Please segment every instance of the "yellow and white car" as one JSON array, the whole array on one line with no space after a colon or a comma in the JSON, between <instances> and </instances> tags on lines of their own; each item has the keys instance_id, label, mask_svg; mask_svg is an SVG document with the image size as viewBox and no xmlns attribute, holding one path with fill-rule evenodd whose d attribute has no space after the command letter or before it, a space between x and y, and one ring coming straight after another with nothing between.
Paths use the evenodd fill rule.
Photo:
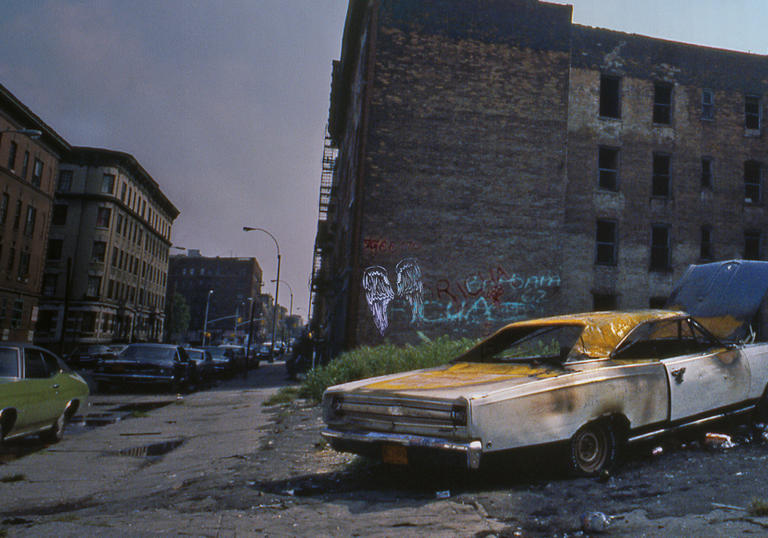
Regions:
<instances>
[{"instance_id":1,"label":"yellow and white car","mask_svg":"<svg viewBox=\"0 0 768 538\"><path fill-rule=\"evenodd\" d=\"M73 371L58 357L45 349L24 343L1 342L0 347L0 442L33 434L40 434L44 441L54 442L61 439L65 422L71 418L81 406L85 405L89 392L88 385L80 375Z\"/></svg>"},{"instance_id":2,"label":"yellow and white car","mask_svg":"<svg viewBox=\"0 0 768 538\"><path fill-rule=\"evenodd\" d=\"M323 396L324 435L335 449L378 457L390 463L406 463L419 452L458 455L469 468L477 468L484 455L523 447L562 442L569 444L569 465L576 474L593 475L613 466L622 445L671 431L765 406L768 381L768 343L746 343L745 335L768 287L768 262L735 260L690 267L669 298L670 310L586 313L523 321L509 324L445 366L363 380L330 387Z\"/></svg>"}]
</instances>

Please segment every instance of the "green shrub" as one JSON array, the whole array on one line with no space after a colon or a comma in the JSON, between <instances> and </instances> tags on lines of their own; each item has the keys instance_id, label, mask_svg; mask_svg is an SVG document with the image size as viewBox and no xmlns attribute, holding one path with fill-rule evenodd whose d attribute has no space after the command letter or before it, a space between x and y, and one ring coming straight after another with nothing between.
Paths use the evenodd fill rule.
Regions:
<instances>
[{"instance_id":1,"label":"green shrub","mask_svg":"<svg viewBox=\"0 0 768 538\"><path fill-rule=\"evenodd\" d=\"M469 339L452 340L444 336L431 341L427 341L416 346L408 345L401 347L390 344L385 344L373 347L365 346L344 353L324 366L318 367L308 372L301 386L300 396L318 401L327 387L338 384L371 377L436 366L444 364L465 351L476 342Z\"/></svg>"}]
</instances>

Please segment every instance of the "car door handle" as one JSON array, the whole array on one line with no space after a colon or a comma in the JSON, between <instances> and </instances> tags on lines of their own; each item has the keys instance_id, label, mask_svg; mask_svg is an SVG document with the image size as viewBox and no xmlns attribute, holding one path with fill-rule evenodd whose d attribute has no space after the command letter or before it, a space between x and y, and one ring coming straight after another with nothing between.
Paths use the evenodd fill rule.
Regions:
<instances>
[{"instance_id":1,"label":"car door handle","mask_svg":"<svg viewBox=\"0 0 768 538\"><path fill-rule=\"evenodd\" d=\"M672 371L671 374L674 378L677 384L681 384L683 381L683 376L686 370L684 367Z\"/></svg>"}]
</instances>

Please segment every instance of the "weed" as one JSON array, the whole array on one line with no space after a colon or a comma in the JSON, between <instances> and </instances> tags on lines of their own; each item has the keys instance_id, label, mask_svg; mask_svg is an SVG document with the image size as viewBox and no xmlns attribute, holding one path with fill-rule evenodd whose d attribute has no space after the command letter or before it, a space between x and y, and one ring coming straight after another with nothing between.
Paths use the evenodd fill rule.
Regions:
<instances>
[{"instance_id":1,"label":"weed","mask_svg":"<svg viewBox=\"0 0 768 538\"><path fill-rule=\"evenodd\" d=\"M24 481L26 478L24 474L13 474L15 475L11 475L0 478L0 482L3 483L10 483Z\"/></svg>"},{"instance_id":2,"label":"weed","mask_svg":"<svg viewBox=\"0 0 768 538\"><path fill-rule=\"evenodd\" d=\"M768 500L764 499L760 499L754 498L749 505L747 510L750 515L759 517L764 516L768 516Z\"/></svg>"},{"instance_id":3,"label":"weed","mask_svg":"<svg viewBox=\"0 0 768 538\"><path fill-rule=\"evenodd\" d=\"M373 347L365 346L344 353L326 365L309 370L300 388L299 396L317 401L321 400L323 392L329 386L365 378L442 365L465 351L475 342L469 339L453 340L444 336L433 340L424 341L416 346L408 345L401 347L390 344L385 344Z\"/></svg>"},{"instance_id":4,"label":"weed","mask_svg":"<svg viewBox=\"0 0 768 538\"><path fill-rule=\"evenodd\" d=\"M139 418L148 417L149 415L148 413L144 411L135 410L131 412L131 417L135 418Z\"/></svg>"},{"instance_id":5,"label":"weed","mask_svg":"<svg viewBox=\"0 0 768 538\"><path fill-rule=\"evenodd\" d=\"M290 403L299 397L299 388L295 387L284 387L268 398L263 404L265 406L271 406Z\"/></svg>"},{"instance_id":6,"label":"weed","mask_svg":"<svg viewBox=\"0 0 768 538\"><path fill-rule=\"evenodd\" d=\"M80 519L78 515L72 514L67 514L60 516L53 519L53 521L62 522L74 522L79 520Z\"/></svg>"}]
</instances>

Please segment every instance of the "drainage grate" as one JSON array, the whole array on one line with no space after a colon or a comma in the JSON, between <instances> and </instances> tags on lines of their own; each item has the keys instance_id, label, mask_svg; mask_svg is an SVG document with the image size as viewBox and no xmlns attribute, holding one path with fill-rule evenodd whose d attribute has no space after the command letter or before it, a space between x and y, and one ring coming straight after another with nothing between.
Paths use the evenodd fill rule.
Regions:
<instances>
[{"instance_id":1,"label":"drainage grate","mask_svg":"<svg viewBox=\"0 0 768 538\"><path fill-rule=\"evenodd\" d=\"M129 448L120 450L118 454L122 456L141 457L156 457L164 455L179 447L185 441L182 439L176 439L162 442L154 443L142 446Z\"/></svg>"}]
</instances>

